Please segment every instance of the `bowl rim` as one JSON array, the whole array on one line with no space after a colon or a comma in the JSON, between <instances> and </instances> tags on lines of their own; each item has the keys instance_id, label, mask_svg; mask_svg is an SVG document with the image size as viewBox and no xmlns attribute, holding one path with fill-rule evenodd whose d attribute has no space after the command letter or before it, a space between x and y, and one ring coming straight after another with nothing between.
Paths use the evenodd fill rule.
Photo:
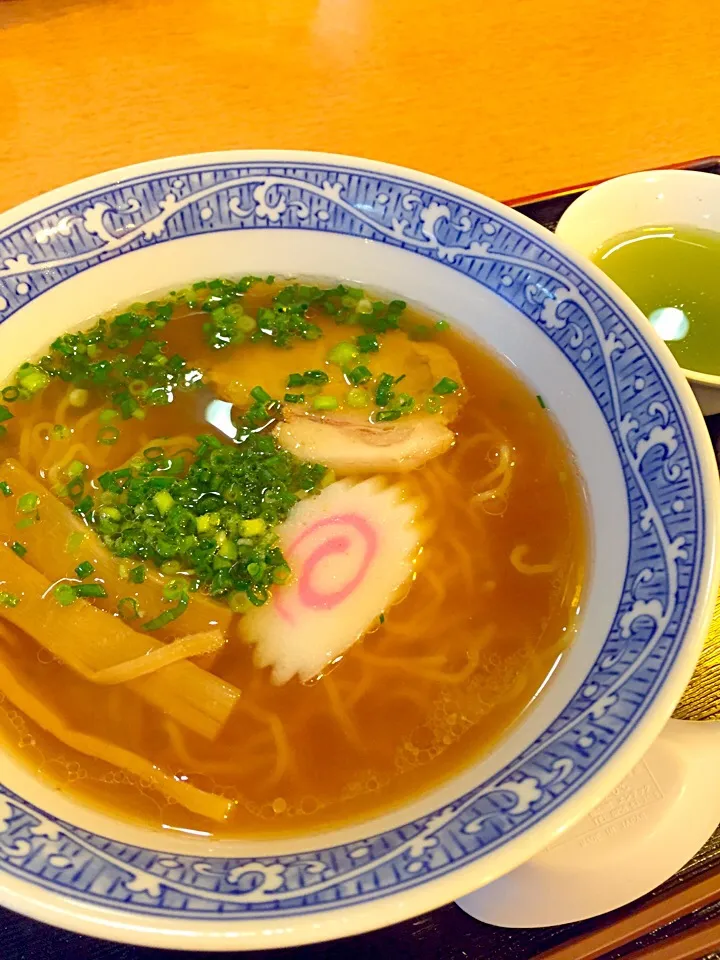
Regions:
<instances>
[{"instance_id":1,"label":"bowl rim","mask_svg":"<svg viewBox=\"0 0 720 960\"><path fill-rule=\"evenodd\" d=\"M561 831L589 810L599 798L611 790L640 758L669 717L692 672L712 613L720 573L715 555L718 526L718 473L705 424L689 387L667 347L631 301L595 267L564 242L518 212L471 189L422 172L378 161L321 152L258 149L222 151L175 156L136 164L97 174L51 190L0 214L0 231L16 225L62 200L78 200L94 189L125 185L134 178L205 164L297 163L336 166L399 179L481 207L556 250L615 305L650 348L669 387L676 396L697 454L700 485L699 499L706 515L705 540L696 598L675 659L640 721L628 724L627 735L601 767L561 805L495 851L412 888L389 893L380 900L368 901L323 913L311 912L283 921L283 928L238 916L234 933L226 920L221 931L182 929L199 921L193 918L173 919L172 930L151 930L124 918L111 908L92 908L71 897L48 896L27 880L21 893L4 888L0 873L0 903L24 914L79 932L135 943L194 949L227 950L267 948L305 943L367 931L417 915L460 896L513 869L548 844Z\"/></svg>"}]
</instances>

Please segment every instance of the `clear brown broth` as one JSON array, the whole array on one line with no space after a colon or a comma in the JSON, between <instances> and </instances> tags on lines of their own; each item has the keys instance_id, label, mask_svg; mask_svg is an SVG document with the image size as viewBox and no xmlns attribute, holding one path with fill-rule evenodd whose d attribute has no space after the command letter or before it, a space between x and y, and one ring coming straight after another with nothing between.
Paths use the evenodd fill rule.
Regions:
<instances>
[{"instance_id":1,"label":"clear brown broth","mask_svg":"<svg viewBox=\"0 0 720 960\"><path fill-rule=\"evenodd\" d=\"M458 440L449 452L406 478L426 500L435 528L419 562L415 581L404 599L388 611L385 623L350 650L326 677L306 686L294 680L282 687L272 685L268 671L254 668L250 649L234 638L211 669L243 690L242 704L213 744L187 731L170 730L160 714L124 688L97 688L48 656L33 640L7 627L0 642L0 655L24 681L76 729L91 732L151 759L155 764L203 788L238 800L234 815L221 826L182 809L115 767L67 749L0 698L0 733L8 748L44 779L110 813L147 824L230 836L275 835L355 822L403 804L456 773L484 753L529 706L572 637L588 549L582 488L568 445L551 413L504 362L474 341L452 330L437 335L459 362L469 398L453 425ZM203 417L211 393L180 394L170 407L152 409L144 422L128 421L116 446L98 450L96 472L117 466L156 437L211 431ZM514 466L507 496L484 506L472 500L496 462L500 439L510 444ZM200 339L199 316L171 323L164 333L174 349L203 366L210 358ZM51 422L65 386L56 382L26 408L25 422ZM518 545L526 545L525 563L554 563L554 572L532 575L518 571L509 560ZM0 445L1 456L19 456L19 418ZM23 464L44 480L50 439L40 453ZM424 657L445 658L440 669L417 670ZM71 427L86 411L70 412L64 421ZM409 319L423 322L424 314L411 310ZM255 295L259 304L271 294L267 289Z\"/></svg>"}]
</instances>

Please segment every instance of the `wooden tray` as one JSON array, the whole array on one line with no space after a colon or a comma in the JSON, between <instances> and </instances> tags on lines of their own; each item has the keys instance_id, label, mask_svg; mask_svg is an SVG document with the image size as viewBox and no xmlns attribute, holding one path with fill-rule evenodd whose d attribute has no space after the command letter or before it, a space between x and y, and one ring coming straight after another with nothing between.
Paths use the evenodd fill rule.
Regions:
<instances>
[{"instance_id":1,"label":"wooden tray","mask_svg":"<svg viewBox=\"0 0 720 960\"><path fill-rule=\"evenodd\" d=\"M344 940L283 951L254 952L232 955L253 960L348 960L529 960L549 948L598 925L598 920L556 927L527 930L507 930L480 924L451 903L429 914L376 932ZM192 955L152 950L102 942L57 930L0 909L2 960L150 960ZM720 719L720 605L716 610L708 640L694 676L674 715L680 718L701 720ZM559 218L572 201L593 184L568 188L549 194L517 199L508 203L553 231ZM655 892L612 915L619 916L654 898L660 890L680 886L705 868L720 861L720 828L703 849L679 873ZM671 931L678 932L708 917L720 915L719 902L644 939L642 943L651 943L666 936ZM683 169L693 169L720 175L720 156L677 165ZM720 414L706 420L717 452L720 441Z\"/></svg>"}]
</instances>

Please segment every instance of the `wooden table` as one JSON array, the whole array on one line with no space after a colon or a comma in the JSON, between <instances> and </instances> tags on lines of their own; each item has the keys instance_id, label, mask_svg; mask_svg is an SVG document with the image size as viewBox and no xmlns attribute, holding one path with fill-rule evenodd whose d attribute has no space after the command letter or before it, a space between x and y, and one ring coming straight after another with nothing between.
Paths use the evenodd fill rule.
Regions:
<instances>
[{"instance_id":1,"label":"wooden table","mask_svg":"<svg viewBox=\"0 0 720 960\"><path fill-rule=\"evenodd\" d=\"M164 155L237 147L288 147L354 153L418 167L477 188L501 199L719 152L717 92L720 87L720 4L707 0L344 0L0 0L0 210L54 186L104 169Z\"/></svg>"},{"instance_id":2,"label":"wooden table","mask_svg":"<svg viewBox=\"0 0 720 960\"><path fill-rule=\"evenodd\" d=\"M165 155L239 147L287 147L359 154L417 167L474 187L499 198L517 197L649 166L659 166L720 152L716 96L720 85L720 3L705 0L433 0L95 0L0 0L0 211L51 187L101 170ZM297 951L294 956L316 960L394 956L432 960L527 958L570 933L567 928L517 933L484 927L453 906L367 937ZM0 912L0 952L5 960L79 959L140 960L155 952L101 944Z\"/></svg>"}]
</instances>

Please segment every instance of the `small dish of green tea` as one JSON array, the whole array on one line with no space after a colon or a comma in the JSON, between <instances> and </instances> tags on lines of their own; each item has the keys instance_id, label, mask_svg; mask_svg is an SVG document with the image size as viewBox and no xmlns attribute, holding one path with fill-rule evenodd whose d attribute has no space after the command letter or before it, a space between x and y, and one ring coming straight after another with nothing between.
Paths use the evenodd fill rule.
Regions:
<instances>
[{"instance_id":1,"label":"small dish of green tea","mask_svg":"<svg viewBox=\"0 0 720 960\"><path fill-rule=\"evenodd\" d=\"M649 319L655 330L665 341L679 363L687 371L720 376L720 233L689 226L647 226L616 235L594 251L591 258L635 303Z\"/></svg>"}]
</instances>

